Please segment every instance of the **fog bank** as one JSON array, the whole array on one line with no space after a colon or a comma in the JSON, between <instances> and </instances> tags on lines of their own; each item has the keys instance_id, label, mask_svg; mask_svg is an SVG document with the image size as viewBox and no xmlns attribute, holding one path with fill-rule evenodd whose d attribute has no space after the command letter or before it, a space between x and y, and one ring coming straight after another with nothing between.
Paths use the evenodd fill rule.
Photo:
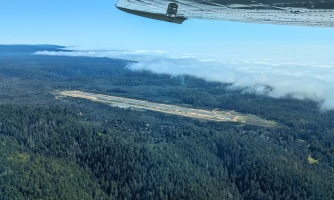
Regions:
<instances>
[{"instance_id":1,"label":"fog bank","mask_svg":"<svg viewBox=\"0 0 334 200\"><path fill-rule=\"evenodd\" d=\"M146 70L159 74L168 74L173 76L186 75L194 76L209 81L215 81L232 84L232 88L242 89L248 92L267 95L274 98L287 97L302 99L309 99L318 102L321 109L326 110L330 110L334 109L334 62L330 52L318 56L311 54L300 54L292 55L288 52L277 55L269 55L264 52L262 55L248 53L243 56L237 54L213 55L178 54L176 55L161 51L110 51L106 50L92 51L77 50L69 52L58 52L42 51L34 53L37 55L70 56L105 57L116 59L125 59L137 62L129 63L127 67L133 71Z\"/></svg>"}]
</instances>

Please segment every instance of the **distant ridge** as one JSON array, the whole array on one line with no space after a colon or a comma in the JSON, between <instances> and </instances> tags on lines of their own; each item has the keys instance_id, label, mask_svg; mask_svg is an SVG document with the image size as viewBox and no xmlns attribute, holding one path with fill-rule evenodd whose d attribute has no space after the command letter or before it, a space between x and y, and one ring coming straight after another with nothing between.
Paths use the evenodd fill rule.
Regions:
<instances>
[{"instance_id":1,"label":"distant ridge","mask_svg":"<svg viewBox=\"0 0 334 200\"><path fill-rule=\"evenodd\" d=\"M14 45L8 44L0 44L0 55L5 56L15 56L30 55L36 52L37 51L67 51L69 50L64 50L62 49L66 47L64 46L54 45L42 44L38 44L34 45L30 44L12 44Z\"/></svg>"}]
</instances>

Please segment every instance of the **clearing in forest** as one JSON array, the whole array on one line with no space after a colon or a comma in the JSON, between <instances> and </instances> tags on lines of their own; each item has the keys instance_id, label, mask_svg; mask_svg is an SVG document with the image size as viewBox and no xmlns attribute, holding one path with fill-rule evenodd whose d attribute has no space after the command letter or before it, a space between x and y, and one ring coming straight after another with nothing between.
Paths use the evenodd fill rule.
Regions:
<instances>
[{"instance_id":1,"label":"clearing in forest","mask_svg":"<svg viewBox=\"0 0 334 200\"><path fill-rule=\"evenodd\" d=\"M276 126L276 122L266 120L254 115L244 114L233 111L225 111L209 110L197 109L179 106L167 104L156 103L152 102L133 99L114 96L86 92L74 90L66 90L64 91L56 91L55 93L57 97L70 97L87 99L96 102L104 103L113 106L123 108L130 108L143 109L166 113L171 114L194 118L214 121L218 121L239 122L254 125L269 127Z\"/></svg>"}]
</instances>

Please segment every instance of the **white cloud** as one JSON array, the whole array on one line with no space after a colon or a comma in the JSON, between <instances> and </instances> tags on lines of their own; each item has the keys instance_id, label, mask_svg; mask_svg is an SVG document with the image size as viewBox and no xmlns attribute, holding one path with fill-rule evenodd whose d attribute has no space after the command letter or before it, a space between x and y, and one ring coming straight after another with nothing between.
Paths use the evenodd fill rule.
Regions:
<instances>
[{"instance_id":1,"label":"white cloud","mask_svg":"<svg viewBox=\"0 0 334 200\"><path fill-rule=\"evenodd\" d=\"M184 75L189 75L204 79L208 81L216 81L224 83L231 83L233 88L242 88L246 91L262 94L266 94L272 97L278 98L287 96L299 99L310 99L319 103L321 109L327 110L334 109L334 61L332 57L333 53L328 51L320 52L312 51L303 54L298 51L295 55L291 55L292 51L276 53L272 56L266 52L262 52L262 54L251 52L241 54L236 51L228 55L220 56L214 55L210 56L198 55L188 55L184 54L172 55L162 51L146 51L142 50L136 51L108 51L104 50L96 51L86 51L81 50L69 52L52 52L46 51L36 52L37 55L79 56L100 57L104 57L137 61L134 63L130 63L127 67L132 70L148 70L154 73L163 74L169 74L173 76Z\"/></svg>"}]
</instances>

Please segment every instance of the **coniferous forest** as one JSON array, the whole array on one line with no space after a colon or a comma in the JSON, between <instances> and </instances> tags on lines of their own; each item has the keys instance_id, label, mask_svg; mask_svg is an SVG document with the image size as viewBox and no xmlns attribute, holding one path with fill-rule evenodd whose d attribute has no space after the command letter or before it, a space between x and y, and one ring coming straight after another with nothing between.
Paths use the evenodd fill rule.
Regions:
<instances>
[{"instance_id":1,"label":"coniferous forest","mask_svg":"<svg viewBox=\"0 0 334 200\"><path fill-rule=\"evenodd\" d=\"M131 71L125 67L131 61L102 58L47 56L34 55L33 53L40 50L60 51L58 46L44 45L40 46L0 46L0 199L174 199L330 199L334 199L334 111L320 111L318 104L312 101L287 98L278 99L230 88L228 84L206 81L187 76L172 77L168 75L158 75L145 71ZM231 122L214 122L183 117L144 110L124 109L75 98L55 98L54 90L77 90L211 110L215 109L235 111L254 115L277 122L279 126L263 127Z\"/></svg>"}]
</instances>

